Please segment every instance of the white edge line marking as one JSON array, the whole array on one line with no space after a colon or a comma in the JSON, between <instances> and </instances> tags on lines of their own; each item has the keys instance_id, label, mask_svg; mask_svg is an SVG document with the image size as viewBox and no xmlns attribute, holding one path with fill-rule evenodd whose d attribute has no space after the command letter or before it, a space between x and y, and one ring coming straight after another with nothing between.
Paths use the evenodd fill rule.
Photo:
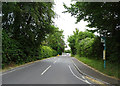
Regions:
<instances>
[{"instance_id":1,"label":"white edge line marking","mask_svg":"<svg viewBox=\"0 0 120 86\"><path fill-rule=\"evenodd\" d=\"M73 64L77 67L77 68L80 72L84 74L78 67L73 61L72 59ZM82 78L85 79L85 78L82 74Z\"/></svg>"},{"instance_id":2,"label":"white edge line marking","mask_svg":"<svg viewBox=\"0 0 120 86\"><path fill-rule=\"evenodd\" d=\"M81 72L81 71L76 64L72 61L73 63L82 74L84 72ZM82 75L81 75L84 80L86 78Z\"/></svg>"},{"instance_id":3,"label":"white edge line marking","mask_svg":"<svg viewBox=\"0 0 120 86\"><path fill-rule=\"evenodd\" d=\"M50 65L49 67L44 70L41 74L42 75L52 66Z\"/></svg>"},{"instance_id":4,"label":"white edge line marking","mask_svg":"<svg viewBox=\"0 0 120 86\"><path fill-rule=\"evenodd\" d=\"M71 72L74 76L80 80L82 80L82 81L87 83L90 84L92 84L86 80L84 80L80 78L76 75L74 74L70 66L68 65Z\"/></svg>"},{"instance_id":5,"label":"white edge line marking","mask_svg":"<svg viewBox=\"0 0 120 86\"><path fill-rule=\"evenodd\" d=\"M7 72L3 73L1 71L0 76L2 76L9 73L22 69L23 69L32 65L34 65L34 63L26 65L25 65L22 67L14 69L14 68L11 70ZM48 59L42 59L44 60L48 60L52 58L46 58ZM53 58L55 58L54 56ZM36 61L35 63L37 63Z\"/></svg>"},{"instance_id":6,"label":"white edge line marking","mask_svg":"<svg viewBox=\"0 0 120 86\"><path fill-rule=\"evenodd\" d=\"M5 73L3 73L1 74L0 72L0 76L13 72L21 69L23 69L32 65L34 64L29 64L27 65L26 65L22 67L14 69L11 70Z\"/></svg>"},{"instance_id":7,"label":"white edge line marking","mask_svg":"<svg viewBox=\"0 0 120 86\"><path fill-rule=\"evenodd\" d=\"M86 77L82 76L83 79L86 79L84 78Z\"/></svg>"},{"instance_id":8,"label":"white edge line marking","mask_svg":"<svg viewBox=\"0 0 120 86\"><path fill-rule=\"evenodd\" d=\"M73 61L72 59L72 61L73 63L82 74L84 72L81 72L81 71L78 67Z\"/></svg>"},{"instance_id":9,"label":"white edge line marking","mask_svg":"<svg viewBox=\"0 0 120 86\"><path fill-rule=\"evenodd\" d=\"M80 72L92 78L93 79L100 81L106 84L110 84L106 82L98 79L96 78L94 78L82 72L74 62L72 59L73 64L77 67L77 68ZM79 60L78 59L78 61L79 61ZM85 77L84 76L84 78L85 78Z\"/></svg>"}]
</instances>

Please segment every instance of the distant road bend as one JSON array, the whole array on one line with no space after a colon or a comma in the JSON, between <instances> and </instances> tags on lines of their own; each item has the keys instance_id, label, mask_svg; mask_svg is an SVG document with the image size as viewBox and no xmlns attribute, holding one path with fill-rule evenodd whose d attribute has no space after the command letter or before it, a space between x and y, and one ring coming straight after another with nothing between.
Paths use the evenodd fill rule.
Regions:
<instances>
[{"instance_id":1,"label":"distant road bend","mask_svg":"<svg viewBox=\"0 0 120 86\"><path fill-rule=\"evenodd\" d=\"M2 83L5 84L91 84L93 83L89 81L82 75L77 71L73 64L72 59L69 55L70 54L63 54L63 55L50 58L42 60L38 62L33 63L23 67L17 68L16 68L13 70L3 73L2 78Z\"/></svg>"}]
</instances>

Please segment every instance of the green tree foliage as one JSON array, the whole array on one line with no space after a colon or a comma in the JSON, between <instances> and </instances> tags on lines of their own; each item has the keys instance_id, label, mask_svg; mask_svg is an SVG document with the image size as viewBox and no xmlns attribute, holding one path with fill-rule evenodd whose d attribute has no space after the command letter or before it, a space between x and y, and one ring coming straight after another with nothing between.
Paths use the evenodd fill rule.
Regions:
<instances>
[{"instance_id":1,"label":"green tree foliage","mask_svg":"<svg viewBox=\"0 0 120 86\"><path fill-rule=\"evenodd\" d=\"M15 40L11 39L5 31L3 31L2 34L3 34L2 39L3 40L2 43L2 54L3 52L2 56L3 68L5 64L10 64L11 62L15 62L16 64L24 62L22 61L25 60L26 55L25 57L25 55L19 48L20 45L19 42L18 42Z\"/></svg>"},{"instance_id":2,"label":"green tree foliage","mask_svg":"<svg viewBox=\"0 0 120 86\"><path fill-rule=\"evenodd\" d=\"M71 49L71 52L74 56L76 54L82 57L94 58L98 59L102 58L102 54L103 50L102 43L100 41L100 37L96 36L92 33L87 31L84 32L80 31L80 32L76 29L77 30L72 33L75 33L68 38L69 45ZM74 46L74 50L73 49ZM74 55L73 53L74 52Z\"/></svg>"},{"instance_id":3,"label":"green tree foliage","mask_svg":"<svg viewBox=\"0 0 120 86\"><path fill-rule=\"evenodd\" d=\"M118 27L120 24L120 16L119 18L120 12L119 10L120 6L120 2L116 2L112 3L108 2L100 2L102 3L97 2L93 3L94 2L76 2L75 4L71 4L71 7L68 7L64 5L64 6L67 10L66 12L72 13L71 14L71 15L76 17L77 19L76 23L77 22L80 22L80 20L84 19L84 21L86 21L90 22L88 26L91 27L96 27L96 31L97 31L102 34L103 32L104 34L104 30L107 30L107 34L108 32L110 36L110 32L113 37L114 35L117 31L119 29Z\"/></svg>"},{"instance_id":4,"label":"green tree foliage","mask_svg":"<svg viewBox=\"0 0 120 86\"><path fill-rule=\"evenodd\" d=\"M120 57L119 51L120 47L120 39L119 41L120 35L119 36L120 32L120 10L119 12L120 6L120 2L111 2L113 3L107 2L100 2L102 3L97 2L93 3L94 2L76 2L75 4L71 4L71 7L67 7L65 4L64 7L68 10L64 12L68 12L72 14L70 15L73 16L77 19L76 23L80 22L80 20L88 21L90 23L87 26L91 28L97 28L94 30L89 30L93 32L98 32L100 34L100 38L101 36L105 36L107 40L106 42L107 48L107 55L108 57L106 58L112 61L116 59L117 62L118 57Z\"/></svg>"},{"instance_id":5,"label":"green tree foliage","mask_svg":"<svg viewBox=\"0 0 120 86\"><path fill-rule=\"evenodd\" d=\"M3 29L8 33L10 37L18 41L22 45L21 48L22 48L28 57L31 53L32 56L34 54L30 51L33 51L37 56L36 50L44 39L45 39L45 35L49 33L53 28L51 26L52 20L50 20L54 17L54 13L52 9L52 3L25 3L19 2L21 3L3 3L3 8L2 6L3 14L3 20L2 18Z\"/></svg>"},{"instance_id":6,"label":"green tree foliage","mask_svg":"<svg viewBox=\"0 0 120 86\"><path fill-rule=\"evenodd\" d=\"M87 38L84 39L79 42L81 43L78 43L77 48L77 54L82 57L83 56L87 57L90 56L91 56L92 50L92 45L94 41L94 38L92 38L92 39L87 37Z\"/></svg>"},{"instance_id":7,"label":"green tree foliage","mask_svg":"<svg viewBox=\"0 0 120 86\"><path fill-rule=\"evenodd\" d=\"M40 57L42 58L45 58L57 55L57 52L51 48L47 46L42 46L41 48L40 55L41 53Z\"/></svg>"},{"instance_id":8,"label":"green tree foliage","mask_svg":"<svg viewBox=\"0 0 120 86\"><path fill-rule=\"evenodd\" d=\"M94 42L92 44L92 49L90 57L92 58L101 59L103 58L103 44L101 42L101 38L99 36L95 36L97 37L94 37Z\"/></svg>"},{"instance_id":9,"label":"green tree foliage","mask_svg":"<svg viewBox=\"0 0 120 86\"><path fill-rule=\"evenodd\" d=\"M76 54L75 41L75 37L76 36L72 35L70 36L69 36L67 40L68 40L69 44L69 46L71 49L71 54L74 55Z\"/></svg>"},{"instance_id":10,"label":"green tree foliage","mask_svg":"<svg viewBox=\"0 0 120 86\"><path fill-rule=\"evenodd\" d=\"M80 41L88 37L89 38L94 38L95 37L93 33L86 31L84 32L80 31L77 36L75 42L76 47L75 45L76 48L76 50L78 46L76 46L80 44L78 43L82 42Z\"/></svg>"},{"instance_id":11,"label":"green tree foliage","mask_svg":"<svg viewBox=\"0 0 120 86\"><path fill-rule=\"evenodd\" d=\"M81 41L82 40L88 37L90 38L94 38L94 34L90 32L86 31L84 32L80 31L80 33L78 29L75 30L77 31L73 31L73 35L72 35L68 37L69 47L70 45L72 55L78 54L77 53L77 48L80 46L78 46Z\"/></svg>"},{"instance_id":12,"label":"green tree foliage","mask_svg":"<svg viewBox=\"0 0 120 86\"><path fill-rule=\"evenodd\" d=\"M71 49L71 54L74 55L76 54L76 49L75 44L79 31L77 28L76 31L73 31L74 35L69 36L67 40L69 42L69 46Z\"/></svg>"},{"instance_id":13,"label":"green tree foliage","mask_svg":"<svg viewBox=\"0 0 120 86\"><path fill-rule=\"evenodd\" d=\"M47 46L49 46L53 49L57 51L58 54L62 54L63 51L64 53L65 45L63 31L61 30L59 30L59 28L53 26L54 30L53 33L49 34L46 38L45 42Z\"/></svg>"},{"instance_id":14,"label":"green tree foliage","mask_svg":"<svg viewBox=\"0 0 120 86\"><path fill-rule=\"evenodd\" d=\"M40 52L40 47L39 47L45 39L46 36L52 32L53 32L54 28L53 29L52 22L53 24L52 17L53 19L55 14L52 8L53 7L53 3L49 2L48 3L40 2L36 2L32 3L28 2L27 3L19 2L3 2L2 7L2 17L3 39L2 38L3 44L2 42L3 48L3 64L7 64L10 62L21 63L23 60L23 62L27 62L38 59L37 57L41 56L40 55L39 50Z\"/></svg>"},{"instance_id":15,"label":"green tree foliage","mask_svg":"<svg viewBox=\"0 0 120 86\"><path fill-rule=\"evenodd\" d=\"M67 53L71 53L71 50L66 50L63 52Z\"/></svg>"},{"instance_id":16,"label":"green tree foliage","mask_svg":"<svg viewBox=\"0 0 120 86\"><path fill-rule=\"evenodd\" d=\"M108 60L113 63L118 63L119 65L120 61L119 58L120 60L120 44L117 40L116 42L116 39L106 38L106 54L107 60Z\"/></svg>"}]
</instances>

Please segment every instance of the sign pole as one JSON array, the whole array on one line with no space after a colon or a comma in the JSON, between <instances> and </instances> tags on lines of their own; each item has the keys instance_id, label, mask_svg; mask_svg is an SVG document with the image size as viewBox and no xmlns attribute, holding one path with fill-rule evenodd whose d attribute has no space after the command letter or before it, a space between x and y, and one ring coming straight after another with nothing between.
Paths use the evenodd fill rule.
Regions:
<instances>
[{"instance_id":1,"label":"sign pole","mask_svg":"<svg viewBox=\"0 0 120 86\"><path fill-rule=\"evenodd\" d=\"M103 54L104 66L105 69L106 67L106 41L105 37L103 37L101 38L101 42L102 42L104 47Z\"/></svg>"},{"instance_id":2,"label":"sign pole","mask_svg":"<svg viewBox=\"0 0 120 86\"><path fill-rule=\"evenodd\" d=\"M104 68L106 68L106 40L104 36L104 45L103 56L104 64Z\"/></svg>"}]
</instances>

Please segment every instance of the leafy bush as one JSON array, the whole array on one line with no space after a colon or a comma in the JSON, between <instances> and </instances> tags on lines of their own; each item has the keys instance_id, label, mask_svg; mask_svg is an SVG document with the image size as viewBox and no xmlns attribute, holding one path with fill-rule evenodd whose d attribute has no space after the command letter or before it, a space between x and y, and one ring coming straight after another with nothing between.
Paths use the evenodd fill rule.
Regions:
<instances>
[{"instance_id":1,"label":"leafy bush","mask_svg":"<svg viewBox=\"0 0 120 86\"><path fill-rule=\"evenodd\" d=\"M77 30L73 32L74 34L68 37L69 47L70 45L71 50L71 54L74 55L78 53L76 53L77 51L78 46L80 42L80 41L86 38L94 38L96 36L92 33L87 31L84 32L80 31L80 33L78 29L75 29Z\"/></svg>"},{"instance_id":2,"label":"leafy bush","mask_svg":"<svg viewBox=\"0 0 120 86\"><path fill-rule=\"evenodd\" d=\"M57 52L51 48L47 46L43 46L42 45L41 49L40 53L41 51L40 56L41 58L45 58L57 55Z\"/></svg>"},{"instance_id":3,"label":"leafy bush","mask_svg":"<svg viewBox=\"0 0 120 86\"><path fill-rule=\"evenodd\" d=\"M9 35L3 31L2 34L3 35L2 38L2 64L4 65L12 63L10 62L14 62L14 63L18 64L23 62L23 58L21 57L25 57L25 54L20 50L18 46L20 46L20 44L15 40L7 36Z\"/></svg>"},{"instance_id":4,"label":"leafy bush","mask_svg":"<svg viewBox=\"0 0 120 86\"><path fill-rule=\"evenodd\" d=\"M52 56L56 56L58 54L56 50L52 49L52 53L53 52Z\"/></svg>"},{"instance_id":5,"label":"leafy bush","mask_svg":"<svg viewBox=\"0 0 120 86\"><path fill-rule=\"evenodd\" d=\"M86 56L87 57L91 55L92 51L92 45L94 41L94 38L86 38L82 40L81 40L77 47L77 54L81 56Z\"/></svg>"},{"instance_id":6,"label":"leafy bush","mask_svg":"<svg viewBox=\"0 0 120 86\"><path fill-rule=\"evenodd\" d=\"M74 55L76 54L80 56L92 58L99 59L104 57L102 57L103 53L103 46L100 40L100 37L95 36L93 33L86 31L84 32L80 31L80 33L77 29L74 33L73 31L74 34L69 37L68 38L69 45L71 49L71 54Z\"/></svg>"},{"instance_id":7,"label":"leafy bush","mask_svg":"<svg viewBox=\"0 0 120 86\"><path fill-rule=\"evenodd\" d=\"M45 39L48 34L52 33L54 29L52 26L52 18L54 18L55 14L53 8L52 10L53 4L54 3L26 3L28 4L22 3L16 3L12 2L14 3L3 3L2 6L2 15L3 13L2 19L3 37L2 39L3 43L2 52L3 58L2 56L3 62L3 67L5 64L8 65L12 63L12 62L16 64L20 64L25 63L39 59L41 59L40 58L39 54L41 53L39 47ZM52 54L47 52L47 56L52 56L50 55ZM9 8L11 9L6 9ZM45 9L40 9L43 8ZM45 16L40 16L43 15ZM26 8L27 6L27 10Z\"/></svg>"},{"instance_id":8,"label":"leafy bush","mask_svg":"<svg viewBox=\"0 0 120 86\"><path fill-rule=\"evenodd\" d=\"M63 31L62 30L58 30L60 29L54 26L53 27L54 31L52 32L54 33L52 33L47 36L45 42L43 43L47 45L45 46L48 46L57 51L57 52L60 56L62 53L63 51L64 53L65 45Z\"/></svg>"},{"instance_id":9,"label":"leafy bush","mask_svg":"<svg viewBox=\"0 0 120 86\"><path fill-rule=\"evenodd\" d=\"M120 59L119 61L120 57L120 41L117 41L117 39L112 38L114 39L108 38L106 38L106 56L107 60L108 60L112 63L120 63Z\"/></svg>"},{"instance_id":10,"label":"leafy bush","mask_svg":"<svg viewBox=\"0 0 120 86\"><path fill-rule=\"evenodd\" d=\"M57 54L57 52L51 48L47 46L43 46L37 49L37 51L35 51L33 50L32 52L32 47L29 51L31 54L26 55L26 52L20 48L22 46L19 42L14 39L10 38L7 33L3 30L2 35L3 35L2 38L2 66L3 68L8 65L12 63L17 64L21 64L33 61L40 59L49 57L54 56L58 55ZM38 53L40 54L37 55L37 53ZM31 55L32 54L34 55ZM36 57L35 55L36 54Z\"/></svg>"},{"instance_id":11,"label":"leafy bush","mask_svg":"<svg viewBox=\"0 0 120 86\"><path fill-rule=\"evenodd\" d=\"M94 39L94 43L92 45L92 51L91 56L92 58L101 59L103 58L103 44L101 42L101 38L99 37L95 37Z\"/></svg>"},{"instance_id":12,"label":"leafy bush","mask_svg":"<svg viewBox=\"0 0 120 86\"><path fill-rule=\"evenodd\" d=\"M75 43L76 37L74 35L70 35L72 36L69 36L67 41L69 42L69 45L71 49L71 55L75 55L76 54L76 50Z\"/></svg>"}]
</instances>

